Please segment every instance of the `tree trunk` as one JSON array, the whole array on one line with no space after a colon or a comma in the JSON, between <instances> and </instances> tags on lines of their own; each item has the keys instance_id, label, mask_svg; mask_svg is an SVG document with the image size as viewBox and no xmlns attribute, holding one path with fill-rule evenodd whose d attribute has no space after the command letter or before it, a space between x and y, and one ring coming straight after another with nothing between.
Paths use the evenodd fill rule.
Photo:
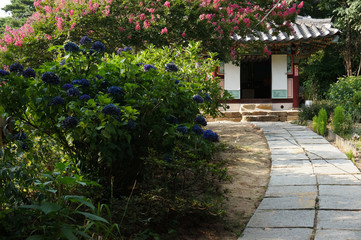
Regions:
<instances>
[{"instance_id":1,"label":"tree trunk","mask_svg":"<svg viewBox=\"0 0 361 240\"><path fill-rule=\"evenodd\" d=\"M346 69L347 76L352 76L352 62L351 58L352 52L351 33L351 25L348 20L347 26L346 39L346 48L344 57L346 66L345 65Z\"/></svg>"}]
</instances>

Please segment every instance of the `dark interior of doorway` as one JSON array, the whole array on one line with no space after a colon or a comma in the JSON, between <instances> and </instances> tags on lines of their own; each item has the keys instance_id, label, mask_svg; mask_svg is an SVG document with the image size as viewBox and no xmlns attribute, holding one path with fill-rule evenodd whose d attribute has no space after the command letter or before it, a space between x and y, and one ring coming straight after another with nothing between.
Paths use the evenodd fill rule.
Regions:
<instances>
[{"instance_id":1,"label":"dark interior of doorway","mask_svg":"<svg viewBox=\"0 0 361 240\"><path fill-rule=\"evenodd\" d=\"M271 78L272 74L271 67L271 57L266 58L262 57L263 58L254 58L244 59L241 64L241 99L269 98L271 98Z\"/></svg>"}]
</instances>

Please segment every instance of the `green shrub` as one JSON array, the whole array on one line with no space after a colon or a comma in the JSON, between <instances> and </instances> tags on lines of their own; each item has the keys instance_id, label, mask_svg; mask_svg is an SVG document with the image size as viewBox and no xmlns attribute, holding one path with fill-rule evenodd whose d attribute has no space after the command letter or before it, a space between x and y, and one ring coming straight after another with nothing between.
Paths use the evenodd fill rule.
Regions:
<instances>
[{"instance_id":1,"label":"green shrub","mask_svg":"<svg viewBox=\"0 0 361 240\"><path fill-rule=\"evenodd\" d=\"M318 132L318 128L317 123L318 123L318 119L317 115L315 115L312 120L312 127L313 131L317 133Z\"/></svg>"},{"instance_id":2,"label":"green shrub","mask_svg":"<svg viewBox=\"0 0 361 240\"><path fill-rule=\"evenodd\" d=\"M337 106L334 111L332 126L333 131L337 134L342 136L344 135L345 117L344 110L342 106Z\"/></svg>"},{"instance_id":3,"label":"green shrub","mask_svg":"<svg viewBox=\"0 0 361 240\"><path fill-rule=\"evenodd\" d=\"M311 106L307 107L303 105L301 107L301 111L299 115L299 121L302 123L306 122L308 120L312 120L314 116L318 114L321 109L324 108L326 111L328 116L330 116L336 106L332 101L324 100L320 101L313 101L313 103Z\"/></svg>"},{"instance_id":4,"label":"green shrub","mask_svg":"<svg viewBox=\"0 0 361 240\"><path fill-rule=\"evenodd\" d=\"M327 128L328 120L328 118L326 110L322 108L319 112L318 114L317 121L317 131L320 135L324 136L326 132Z\"/></svg>"}]
</instances>

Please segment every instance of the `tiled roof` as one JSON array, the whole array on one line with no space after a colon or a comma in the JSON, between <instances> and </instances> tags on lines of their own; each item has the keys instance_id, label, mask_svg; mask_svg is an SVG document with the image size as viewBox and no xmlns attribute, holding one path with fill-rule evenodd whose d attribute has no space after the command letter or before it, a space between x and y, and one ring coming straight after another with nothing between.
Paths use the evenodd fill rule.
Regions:
<instances>
[{"instance_id":1,"label":"tiled roof","mask_svg":"<svg viewBox=\"0 0 361 240\"><path fill-rule=\"evenodd\" d=\"M323 19L314 19L306 17L297 16L295 23L290 24L294 28L294 32L289 34L282 32L278 33L276 36L272 36L273 30L271 29L269 33L257 32L252 35L248 35L244 38L236 37L236 40L244 41L248 42L249 41L260 41L269 43L284 42L296 41L303 40L320 38L327 37L335 35L340 32L338 29L332 27L331 22L331 18Z\"/></svg>"}]
</instances>

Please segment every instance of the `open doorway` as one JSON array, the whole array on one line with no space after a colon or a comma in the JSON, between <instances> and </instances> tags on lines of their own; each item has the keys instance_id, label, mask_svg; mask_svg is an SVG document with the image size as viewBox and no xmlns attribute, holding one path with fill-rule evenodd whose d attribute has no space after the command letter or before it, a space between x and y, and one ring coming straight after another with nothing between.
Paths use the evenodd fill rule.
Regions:
<instances>
[{"instance_id":1,"label":"open doorway","mask_svg":"<svg viewBox=\"0 0 361 240\"><path fill-rule=\"evenodd\" d=\"M271 58L262 56L251 56L241 61L241 99L256 99L254 98L262 99L271 98L272 84Z\"/></svg>"}]
</instances>

